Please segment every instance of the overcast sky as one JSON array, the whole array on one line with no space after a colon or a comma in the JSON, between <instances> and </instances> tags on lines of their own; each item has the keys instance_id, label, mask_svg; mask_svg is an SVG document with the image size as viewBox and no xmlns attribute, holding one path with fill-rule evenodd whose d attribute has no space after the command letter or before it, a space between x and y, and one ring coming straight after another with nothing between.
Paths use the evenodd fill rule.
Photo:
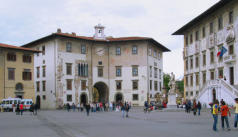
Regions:
<instances>
[{"instance_id":1,"label":"overcast sky","mask_svg":"<svg viewBox=\"0 0 238 137\"><path fill-rule=\"evenodd\" d=\"M214 4L220 0L0 0L0 43L10 44L19 46L21 45L48 35L54 32L59 28L64 32L75 32L79 35L88 36L93 36L94 32L94 26L100 22L102 25L106 26L105 33L108 36L118 37L131 36L138 36L151 37L153 38L171 50L172 52L164 54L164 72L166 73L175 72L176 78L183 77L183 59L182 55L183 45L183 36L172 36L171 34Z\"/></svg>"}]
</instances>

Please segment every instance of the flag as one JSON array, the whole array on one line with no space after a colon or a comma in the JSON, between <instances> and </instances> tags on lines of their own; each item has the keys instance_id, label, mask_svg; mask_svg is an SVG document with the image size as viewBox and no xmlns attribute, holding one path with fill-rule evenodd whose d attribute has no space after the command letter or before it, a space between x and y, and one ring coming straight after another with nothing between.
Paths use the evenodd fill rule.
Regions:
<instances>
[{"instance_id":1,"label":"flag","mask_svg":"<svg viewBox=\"0 0 238 137\"><path fill-rule=\"evenodd\" d=\"M227 52L227 49L223 46L219 49L219 53L218 51L217 56L223 57L222 56Z\"/></svg>"}]
</instances>

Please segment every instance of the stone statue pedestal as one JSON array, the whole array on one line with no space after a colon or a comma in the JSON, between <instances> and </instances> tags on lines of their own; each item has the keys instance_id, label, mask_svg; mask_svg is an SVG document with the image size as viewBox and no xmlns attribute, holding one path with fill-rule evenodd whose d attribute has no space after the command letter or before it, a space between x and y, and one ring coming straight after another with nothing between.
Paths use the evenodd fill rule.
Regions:
<instances>
[{"instance_id":1,"label":"stone statue pedestal","mask_svg":"<svg viewBox=\"0 0 238 137\"><path fill-rule=\"evenodd\" d=\"M176 94L169 94L168 97L168 101L167 108L177 108L176 99Z\"/></svg>"}]
</instances>

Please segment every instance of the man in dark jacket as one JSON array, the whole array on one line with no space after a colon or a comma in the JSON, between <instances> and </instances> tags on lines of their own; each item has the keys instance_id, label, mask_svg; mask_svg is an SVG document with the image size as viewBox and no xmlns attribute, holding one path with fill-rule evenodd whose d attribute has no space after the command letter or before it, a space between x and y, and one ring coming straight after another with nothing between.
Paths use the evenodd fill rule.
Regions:
<instances>
[{"instance_id":1,"label":"man in dark jacket","mask_svg":"<svg viewBox=\"0 0 238 137\"><path fill-rule=\"evenodd\" d=\"M90 106L88 102L85 106L87 114L87 116L89 116L90 108Z\"/></svg>"}]
</instances>

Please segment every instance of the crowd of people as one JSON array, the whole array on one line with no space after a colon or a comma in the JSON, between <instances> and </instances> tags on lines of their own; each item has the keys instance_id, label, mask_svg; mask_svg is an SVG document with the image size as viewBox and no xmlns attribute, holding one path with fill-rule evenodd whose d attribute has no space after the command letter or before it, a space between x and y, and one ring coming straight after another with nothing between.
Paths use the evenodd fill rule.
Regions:
<instances>
[{"instance_id":1,"label":"crowd of people","mask_svg":"<svg viewBox=\"0 0 238 137\"><path fill-rule=\"evenodd\" d=\"M186 100L184 103L186 113L191 113L189 112L193 111L193 114L196 115L197 115L197 111L198 112L198 116L202 115L201 114L202 105L201 105L200 101L196 102L196 100L193 100L193 102L190 100Z\"/></svg>"},{"instance_id":2,"label":"crowd of people","mask_svg":"<svg viewBox=\"0 0 238 137\"><path fill-rule=\"evenodd\" d=\"M87 116L89 116L89 113L98 112L110 112L114 111L118 112L121 111L122 113L122 117L129 117L129 114L128 114L131 107L131 103L129 102L124 102L118 101L117 103L113 102L106 103L100 102L88 103L74 104L74 103L71 105L68 103L64 105L64 107L68 112L73 111L74 113L77 109L79 113L80 112L84 112L85 109Z\"/></svg>"},{"instance_id":3,"label":"crowd of people","mask_svg":"<svg viewBox=\"0 0 238 137\"><path fill-rule=\"evenodd\" d=\"M15 112L16 110L16 115L21 115L22 116L24 111L26 111L26 109L24 107L23 103L18 104L16 105L16 109ZM30 114L37 115L38 105L33 103L30 105L29 111L32 113Z\"/></svg>"}]
</instances>

